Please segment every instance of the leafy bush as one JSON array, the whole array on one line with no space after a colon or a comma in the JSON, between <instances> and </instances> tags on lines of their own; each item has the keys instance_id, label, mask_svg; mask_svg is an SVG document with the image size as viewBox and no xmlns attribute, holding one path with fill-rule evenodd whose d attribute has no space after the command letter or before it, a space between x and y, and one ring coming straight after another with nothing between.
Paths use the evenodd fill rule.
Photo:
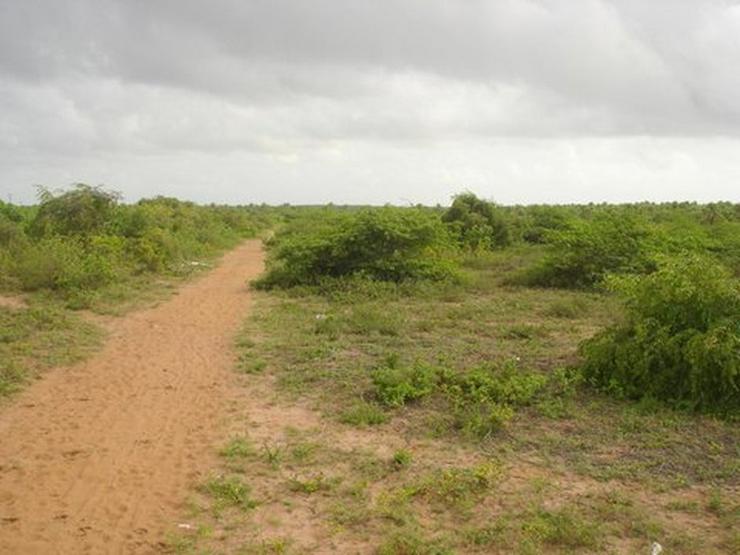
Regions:
<instances>
[{"instance_id":1,"label":"leafy bush","mask_svg":"<svg viewBox=\"0 0 740 555\"><path fill-rule=\"evenodd\" d=\"M40 188L40 205L35 218L30 225L33 234L39 236L61 235L68 236L80 236L89 235L100 232L111 219L114 209L120 197L117 193L106 191L99 187L93 187L83 184L77 184L73 189L56 194L44 188Z\"/></svg>"},{"instance_id":2,"label":"leafy bush","mask_svg":"<svg viewBox=\"0 0 740 555\"><path fill-rule=\"evenodd\" d=\"M513 362L499 366L489 366L476 368L466 373L447 376L444 385L444 390L450 397L460 401L464 404L490 401L516 406L523 406L531 403L535 396L547 384L547 378L543 375L522 372Z\"/></svg>"},{"instance_id":3,"label":"leafy bush","mask_svg":"<svg viewBox=\"0 0 740 555\"><path fill-rule=\"evenodd\" d=\"M610 273L642 273L650 271L654 267L651 257L651 250L647 240L649 236L648 229L637 221L622 214L604 213L591 221L579 220L571 222L568 229L549 233L550 251L543 261L520 276L520 280L526 284L550 287L577 288L586 288L594 286Z\"/></svg>"},{"instance_id":4,"label":"leafy bush","mask_svg":"<svg viewBox=\"0 0 740 555\"><path fill-rule=\"evenodd\" d=\"M536 396L547 384L547 376L522 372L512 363L499 366L489 366L477 368L462 374L450 374L444 379L441 387L445 394L452 409L453 425L465 435L480 438L487 438L499 430L515 415L515 408L531 404Z\"/></svg>"},{"instance_id":5,"label":"leafy bush","mask_svg":"<svg viewBox=\"0 0 740 555\"><path fill-rule=\"evenodd\" d=\"M30 291L45 289L54 291L78 308L88 305L94 292L110 284L144 272L165 273L181 273L194 258L209 257L235 244L240 238L253 235L259 225L251 208L200 206L168 197L143 200L133 205L120 205L118 195L97 187L78 184L68 191L55 193L41 188L39 207L19 209L4 203L0 204L0 264L0 287L7 289L21 288ZM24 222L28 222L29 234L24 233Z\"/></svg>"},{"instance_id":6,"label":"leafy bush","mask_svg":"<svg viewBox=\"0 0 740 555\"><path fill-rule=\"evenodd\" d=\"M736 411L740 406L740 287L725 268L710 260L696 255L686 255L680 258L663 259L658 270L649 276L614 278L610 286L623 295L628 313L626 321L612 327L582 344L581 351L585 359L583 370L587 379L599 387L628 398L655 398L694 409L713 412Z\"/></svg>"},{"instance_id":7,"label":"leafy bush","mask_svg":"<svg viewBox=\"0 0 740 555\"><path fill-rule=\"evenodd\" d=\"M55 290L62 289L95 288L110 282L116 277L111 261L102 253L94 250L87 251L79 241L72 239L64 239L60 237L50 237L33 244L19 253L15 262L15 271L24 290L50 289Z\"/></svg>"},{"instance_id":8,"label":"leafy bush","mask_svg":"<svg viewBox=\"0 0 740 555\"><path fill-rule=\"evenodd\" d=\"M522 239L526 242L535 244L546 243L549 235L554 231L567 229L569 220L567 212L563 207L553 206L533 206L527 211L528 219L526 227L522 232Z\"/></svg>"},{"instance_id":9,"label":"leafy bush","mask_svg":"<svg viewBox=\"0 0 740 555\"><path fill-rule=\"evenodd\" d=\"M256 282L257 286L265 288L320 284L322 279L352 276L364 276L376 280L398 282L409 280L441 280L454 276L454 266L444 254L450 249L449 237L444 227L434 214L422 210L385 207L379 209L367 210L335 217L329 223L306 228L304 233L297 233L289 227L272 242L272 251L266 275Z\"/></svg>"},{"instance_id":10,"label":"leafy bush","mask_svg":"<svg viewBox=\"0 0 740 555\"><path fill-rule=\"evenodd\" d=\"M419 364L409 367L399 367L395 366L381 367L374 372L372 377L376 394L380 402L389 407L398 407L410 402L432 394L437 387L439 379L439 370L435 367Z\"/></svg>"},{"instance_id":11,"label":"leafy bush","mask_svg":"<svg viewBox=\"0 0 740 555\"><path fill-rule=\"evenodd\" d=\"M442 216L442 221L449 225L454 232L462 246L474 250L504 247L510 243L510 232L504 218L494 203L485 201L478 198L471 192L455 195L452 205Z\"/></svg>"}]
</instances>

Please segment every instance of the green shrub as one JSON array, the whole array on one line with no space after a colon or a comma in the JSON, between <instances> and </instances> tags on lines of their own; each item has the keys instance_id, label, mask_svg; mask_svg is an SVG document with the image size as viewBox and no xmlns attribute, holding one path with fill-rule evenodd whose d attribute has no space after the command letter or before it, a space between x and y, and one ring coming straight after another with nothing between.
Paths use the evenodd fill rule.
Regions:
<instances>
[{"instance_id":1,"label":"green shrub","mask_svg":"<svg viewBox=\"0 0 740 555\"><path fill-rule=\"evenodd\" d=\"M548 381L546 376L523 372L510 362L500 366L493 365L474 369L468 372L459 374L449 373L442 379L441 389L446 396L451 406L454 426L468 436L484 439L499 431L515 415L515 408L531 404L535 398L544 388Z\"/></svg>"},{"instance_id":2,"label":"green shrub","mask_svg":"<svg viewBox=\"0 0 740 555\"><path fill-rule=\"evenodd\" d=\"M40 205L35 218L31 223L31 229L34 235L41 236L59 235L70 236L84 236L101 232L111 219L119 197L117 193L106 191L99 187L93 187L83 184L76 184L72 190L55 194L47 189L41 187L39 192Z\"/></svg>"},{"instance_id":3,"label":"green shrub","mask_svg":"<svg viewBox=\"0 0 740 555\"><path fill-rule=\"evenodd\" d=\"M608 329L582 344L581 351L584 358L583 371L587 379L598 387L628 398L651 397L694 409L713 412L736 411L740 406L740 287L725 268L710 260L696 255L686 255L680 258L663 259L658 270L649 276L612 279L611 286L623 296L628 313L626 321Z\"/></svg>"},{"instance_id":4,"label":"green shrub","mask_svg":"<svg viewBox=\"0 0 740 555\"><path fill-rule=\"evenodd\" d=\"M303 233L297 233L289 227L271 242L272 249L267 274L255 283L263 288L317 285L325 278L340 278L350 276L364 276L375 280L397 282L408 280L441 280L455 276L454 266L446 254L451 245L445 228L434 214L423 210L385 207L333 217L328 223L305 228Z\"/></svg>"},{"instance_id":5,"label":"green shrub","mask_svg":"<svg viewBox=\"0 0 740 555\"><path fill-rule=\"evenodd\" d=\"M454 425L464 435L472 438L485 439L490 437L499 431L513 418L515 411L511 406L488 400L480 400L473 403L456 403L453 411Z\"/></svg>"},{"instance_id":6,"label":"green shrub","mask_svg":"<svg viewBox=\"0 0 740 555\"><path fill-rule=\"evenodd\" d=\"M647 228L634 219L622 214L604 213L591 221L579 220L571 222L568 229L551 233L548 240L550 251L541 263L528 270L518 278L523 284L550 287L577 288L587 288L596 285L609 273L644 273L653 269L654 265L650 256L651 250L647 240L649 236Z\"/></svg>"},{"instance_id":7,"label":"green shrub","mask_svg":"<svg viewBox=\"0 0 740 555\"><path fill-rule=\"evenodd\" d=\"M71 238L50 237L33 244L19 253L15 263L14 272L25 290L49 289L56 290L60 289L93 288L109 282L115 277L115 273L109 261L103 253L92 251L88 252L79 241Z\"/></svg>"},{"instance_id":8,"label":"green shrub","mask_svg":"<svg viewBox=\"0 0 740 555\"><path fill-rule=\"evenodd\" d=\"M20 212L12 205L4 203L0 200L0 247L8 247L23 240L24 236L24 231L22 226L23 218Z\"/></svg>"},{"instance_id":9,"label":"green shrub","mask_svg":"<svg viewBox=\"0 0 740 555\"><path fill-rule=\"evenodd\" d=\"M411 464L413 457L411 452L405 449L400 449L395 451L392 458L393 466L398 469L408 468Z\"/></svg>"},{"instance_id":10,"label":"green shrub","mask_svg":"<svg viewBox=\"0 0 740 555\"><path fill-rule=\"evenodd\" d=\"M522 238L525 242L536 244L546 243L550 234L554 231L567 229L569 219L566 211L563 207L553 206L531 206L528 211L528 219L526 227L522 233Z\"/></svg>"},{"instance_id":11,"label":"green shrub","mask_svg":"<svg viewBox=\"0 0 740 555\"><path fill-rule=\"evenodd\" d=\"M377 369L373 372L372 379L378 399L382 404L391 407L398 407L431 394L436 390L439 378L439 372L437 368L417 363L409 367L402 367L390 366Z\"/></svg>"},{"instance_id":12,"label":"green shrub","mask_svg":"<svg viewBox=\"0 0 740 555\"><path fill-rule=\"evenodd\" d=\"M442 219L453 231L462 247L474 250L487 249L506 246L511 242L509 229L502 214L494 203L485 201L478 198L471 192L456 195L450 208L443 214Z\"/></svg>"},{"instance_id":13,"label":"green shrub","mask_svg":"<svg viewBox=\"0 0 740 555\"><path fill-rule=\"evenodd\" d=\"M466 435L480 439L489 437L503 427L514 416L516 408L532 404L553 379L560 379L559 375L549 380L547 376L522 371L512 363L484 366L464 372L417 363L411 366L399 366L396 360L391 360L388 364L374 371L372 377L375 395L380 403L388 407L399 407L419 399L435 395L449 407L446 412L451 418L452 427Z\"/></svg>"},{"instance_id":14,"label":"green shrub","mask_svg":"<svg viewBox=\"0 0 740 555\"><path fill-rule=\"evenodd\" d=\"M416 483L409 487L408 492L414 496L421 496L438 505L462 508L472 507L478 499L492 488L501 476L501 466L497 463L492 461L469 467L455 467L439 469L419 479Z\"/></svg>"},{"instance_id":15,"label":"green shrub","mask_svg":"<svg viewBox=\"0 0 740 555\"><path fill-rule=\"evenodd\" d=\"M238 476L215 476L202 485L202 490L212 496L217 507L222 508L232 506L245 511L253 508L257 506L256 502L251 496L251 488Z\"/></svg>"},{"instance_id":16,"label":"green shrub","mask_svg":"<svg viewBox=\"0 0 740 555\"><path fill-rule=\"evenodd\" d=\"M442 379L442 388L449 397L457 399L462 399L464 403L489 401L519 406L530 404L536 395L547 383L547 376L523 372L514 363L507 363L502 365L492 365L476 368L464 373L447 373Z\"/></svg>"},{"instance_id":17,"label":"green shrub","mask_svg":"<svg viewBox=\"0 0 740 555\"><path fill-rule=\"evenodd\" d=\"M48 289L56 292L77 307L87 306L98 290L109 284L123 280L128 276L144 272L169 273L183 273L190 270L192 260L211 256L235 244L241 237L254 235L256 227L253 210L246 208L211 206L201 206L168 198L159 198L143 200L133 205L118 204L118 195L100 188L80 184L65 192L53 193L41 188L39 207L20 210L4 203L0 204L0 252L0 288L20 287L26 290ZM24 232L24 221L29 222L29 235Z\"/></svg>"}]
</instances>

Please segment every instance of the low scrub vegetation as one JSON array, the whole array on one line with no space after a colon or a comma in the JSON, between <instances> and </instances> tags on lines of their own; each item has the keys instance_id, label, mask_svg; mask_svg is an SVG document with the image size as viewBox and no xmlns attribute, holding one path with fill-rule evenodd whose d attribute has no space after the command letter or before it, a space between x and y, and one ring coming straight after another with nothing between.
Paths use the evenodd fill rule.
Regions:
<instances>
[{"instance_id":1,"label":"low scrub vegetation","mask_svg":"<svg viewBox=\"0 0 740 555\"><path fill-rule=\"evenodd\" d=\"M252 442L231 441L221 452L224 470L250 476L259 505L246 515L205 517L219 539L199 541L200 550L234 551L277 536L289 554L322 551L384 553L547 553L642 552L657 540L670 553L737 552L737 512L726 502L737 487L737 302L737 243L730 230L739 230L740 212L732 205L700 206L688 204L612 206L499 207L466 194L454 200L453 208L304 208L289 214L268 246L271 261L244 335L253 340L239 342L239 371L246 361L260 361L260 372L244 376L247 392L258 391L248 427L237 424ZM414 265L442 263L454 273L387 272L406 251ZM417 243L419 224L434 226L433 242ZM310 533L294 533L294 522L310 523ZM204 500L203 515L214 501Z\"/></svg>"},{"instance_id":2,"label":"low scrub vegetation","mask_svg":"<svg viewBox=\"0 0 740 555\"><path fill-rule=\"evenodd\" d=\"M0 299L0 396L13 392L46 367L79 359L96 343L101 333L69 310L90 309L99 312L114 312L141 299L161 296L171 282L211 265L207 262L245 237L253 237L279 217L276 209L252 207L203 206L170 198L146 199L133 204L122 204L119 195L101 188L79 184L67 190L57 192L41 189L37 206L16 206L0 201L0 293L14 300L14 307L4 307Z\"/></svg>"},{"instance_id":3,"label":"low scrub vegetation","mask_svg":"<svg viewBox=\"0 0 740 555\"><path fill-rule=\"evenodd\" d=\"M519 278L523 284L552 287L575 288L587 288L599 284L609 273L647 273L654 268L647 239L649 235L645 225L637 222L633 218L607 213L589 221L581 220L574 220L564 229L548 232L546 241L550 249L541 262L524 272Z\"/></svg>"},{"instance_id":4,"label":"low scrub vegetation","mask_svg":"<svg viewBox=\"0 0 740 555\"><path fill-rule=\"evenodd\" d=\"M98 187L78 185L71 189L55 193L41 188L39 206L19 209L5 204L0 207L0 286L6 290L21 290L27 292L46 291L66 300L72 308L92 307L102 289L112 284L120 284L141 275L180 275L190 272L206 259L235 244L242 238L252 236L267 223L263 215L249 208L202 206L169 198L143 200L133 205L121 204L118 195Z\"/></svg>"},{"instance_id":5,"label":"low scrub vegetation","mask_svg":"<svg viewBox=\"0 0 740 555\"><path fill-rule=\"evenodd\" d=\"M283 207L279 210L201 206L161 197L127 205L111 192L81 185L62 194L43 192L38 207L18 207L0 203L0 290L25 294L31 308L0 308L0 393L15 390L36 371L28 362L40 349L48 354L46 365L74 359L97 341L96 333L68 308L91 307L140 281L186 274L241 239L271 226L276 233L266 242L269 260L253 314L236 344L238 376L265 401L218 451L224 467L197 490L199 530L215 530L192 539L220 551L310 552L315 547L384 553L594 552L641 551L657 540L673 553L737 552L737 509L729 500L736 487L740 374L740 207L728 203L609 206L503 207L465 193L454 198L450 208ZM297 520L311 523L310 539L289 537Z\"/></svg>"},{"instance_id":6,"label":"low scrub vegetation","mask_svg":"<svg viewBox=\"0 0 740 555\"><path fill-rule=\"evenodd\" d=\"M424 210L412 208L406 209L386 207L334 216L333 221L318 223L314 226L303 225L297 230L288 229L272 241L268 271L256 285L265 288L316 285L327 279L361 277L373 280L396 282L419 280L443 280L455 278L455 266L449 255L452 245L449 233L436 215Z\"/></svg>"},{"instance_id":7,"label":"low scrub vegetation","mask_svg":"<svg viewBox=\"0 0 740 555\"><path fill-rule=\"evenodd\" d=\"M648 397L668 401L674 405L714 412L737 412L740 408L740 284L730 276L729 271L710 260L693 254L679 259L665 259L655 273L645 276L614 279L610 284L624 299L627 309L626 320L610 327L582 345L581 350L585 360L583 367L585 376L594 384L621 397L638 398Z\"/></svg>"}]
</instances>

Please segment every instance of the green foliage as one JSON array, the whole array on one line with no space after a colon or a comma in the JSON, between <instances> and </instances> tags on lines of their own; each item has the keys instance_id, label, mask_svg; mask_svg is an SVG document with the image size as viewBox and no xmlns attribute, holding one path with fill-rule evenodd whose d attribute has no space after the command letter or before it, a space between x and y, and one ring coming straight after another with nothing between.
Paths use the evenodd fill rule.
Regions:
<instances>
[{"instance_id":1,"label":"green foliage","mask_svg":"<svg viewBox=\"0 0 740 555\"><path fill-rule=\"evenodd\" d=\"M101 334L91 325L70 314L51 306L11 309L0 306L0 397L15 391L29 378L34 377L38 371L53 366L75 362L80 359L91 349L97 347Z\"/></svg>"},{"instance_id":2,"label":"green foliage","mask_svg":"<svg viewBox=\"0 0 740 555\"><path fill-rule=\"evenodd\" d=\"M235 459L252 457L256 454L256 450L247 437L233 437L218 453L223 457L229 459Z\"/></svg>"},{"instance_id":3,"label":"green foliage","mask_svg":"<svg viewBox=\"0 0 740 555\"><path fill-rule=\"evenodd\" d=\"M480 439L487 438L499 431L515 415L515 408L531 404L537 395L547 384L546 376L522 372L512 363L499 366L492 366L477 368L463 374L449 374L443 382L441 387L450 403L455 427L465 435Z\"/></svg>"},{"instance_id":4,"label":"green foliage","mask_svg":"<svg viewBox=\"0 0 740 555\"><path fill-rule=\"evenodd\" d=\"M245 511L254 508L257 504L251 497L251 488L239 476L217 476L212 478L203 485L202 489L213 497L218 509L231 506Z\"/></svg>"},{"instance_id":5,"label":"green foliage","mask_svg":"<svg viewBox=\"0 0 740 555\"><path fill-rule=\"evenodd\" d=\"M549 510L541 509L522 523L522 530L528 543L556 545L571 549L585 548L598 549L601 545L601 530L598 524L585 519L573 511L567 509Z\"/></svg>"},{"instance_id":6,"label":"green foliage","mask_svg":"<svg viewBox=\"0 0 740 555\"><path fill-rule=\"evenodd\" d=\"M587 310L586 304L582 299L577 298L570 300L560 300L552 302L544 311L543 314L550 317L568 319L573 319L583 315Z\"/></svg>"},{"instance_id":7,"label":"green foliage","mask_svg":"<svg viewBox=\"0 0 740 555\"><path fill-rule=\"evenodd\" d=\"M12 205L0 201L0 247L9 247L13 244L22 240L24 235L22 226L23 218L22 214Z\"/></svg>"},{"instance_id":8,"label":"green foliage","mask_svg":"<svg viewBox=\"0 0 740 555\"><path fill-rule=\"evenodd\" d=\"M513 362L501 365L480 367L463 374L449 374L443 382L443 387L446 394L465 403L471 403L491 401L515 406L524 406L530 404L538 393L547 384L547 377L542 375L522 372Z\"/></svg>"},{"instance_id":9,"label":"green foliage","mask_svg":"<svg viewBox=\"0 0 740 555\"><path fill-rule=\"evenodd\" d=\"M622 214L604 213L590 221L582 220L571 221L567 229L549 233L550 252L540 264L532 268L519 278L525 284L551 287L576 288L587 288L596 285L609 273L644 273L652 270L654 266L650 256L647 228L636 220Z\"/></svg>"},{"instance_id":10,"label":"green foliage","mask_svg":"<svg viewBox=\"0 0 740 555\"><path fill-rule=\"evenodd\" d=\"M363 276L382 281L399 282L410 280L442 280L455 276L454 266L445 254L450 248L449 235L435 214L423 210L386 207L338 215L314 226L295 225L303 231L299 233L289 226L275 238L271 245L272 250L267 273L256 284L262 288L289 287L300 285L319 285L324 278L339 278L351 276Z\"/></svg>"},{"instance_id":11,"label":"green foliage","mask_svg":"<svg viewBox=\"0 0 740 555\"><path fill-rule=\"evenodd\" d=\"M410 466L413 458L411 452L405 449L401 449L394 452L392 460L395 468L400 469L406 468Z\"/></svg>"},{"instance_id":12,"label":"green foliage","mask_svg":"<svg viewBox=\"0 0 740 555\"><path fill-rule=\"evenodd\" d=\"M680 258L662 260L657 271L649 276L612 279L611 286L623 296L628 313L626 321L610 328L584 343L581 348L584 359L583 370L586 377L597 386L628 398L651 397L694 409L713 412L736 411L740 408L740 286L723 267L706 258L687 254Z\"/></svg>"},{"instance_id":13,"label":"green foliage","mask_svg":"<svg viewBox=\"0 0 740 555\"><path fill-rule=\"evenodd\" d=\"M451 207L442 215L442 219L453 231L462 247L474 250L497 248L507 246L511 241L509 229L502 213L494 203L479 199L473 193L467 192L455 196Z\"/></svg>"},{"instance_id":14,"label":"green foliage","mask_svg":"<svg viewBox=\"0 0 740 555\"><path fill-rule=\"evenodd\" d=\"M143 200L133 205L120 205L118 195L100 188L79 184L65 192L54 193L42 188L39 207L21 209L4 203L0 204L0 263L0 288L9 289L21 288L27 291L48 290L65 299L70 307L83 308L94 297L93 292L143 273L182 274L192 271L193 259L208 258L235 244L240 238L250 236L269 222L269 215L249 207L201 206L168 198Z\"/></svg>"},{"instance_id":15,"label":"green foliage","mask_svg":"<svg viewBox=\"0 0 740 555\"><path fill-rule=\"evenodd\" d=\"M472 507L477 498L490 490L501 475L501 468L497 463L487 462L472 467L450 468L439 469L428 475L423 477L407 489L411 495L423 497L435 504L460 508Z\"/></svg>"},{"instance_id":16,"label":"green foliage","mask_svg":"<svg viewBox=\"0 0 740 555\"><path fill-rule=\"evenodd\" d=\"M331 490L338 481L326 477L322 472L316 475L305 479L300 479L296 477L291 478L288 483L288 486L291 491L307 494L312 494L321 491Z\"/></svg>"},{"instance_id":17,"label":"green foliage","mask_svg":"<svg viewBox=\"0 0 740 555\"><path fill-rule=\"evenodd\" d=\"M359 401L341 413L340 418L341 422L357 426L373 426L385 423L389 419L384 411L375 404L364 401Z\"/></svg>"},{"instance_id":18,"label":"green foliage","mask_svg":"<svg viewBox=\"0 0 740 555\"><path fill-rule=\"evenodd\" d=\"M489 437L503 427L513 417L516 408L531 404L548 383L548 378L544 375L522 372L513 364L483 366L466 372L456 372L447 368L417 363L411 366L400 366L393 361L377 369L372 374L375 395L381 403L388 407L400 407L416 400L436 394L448 404L454 427L466 435L480 439Z\"/></svg>"},{"instance_id":19,"label":"green foliage","mask_svg":"<svg viewBox=\"0 0 740 555\"><path fill-rule=\"evenodd\" d=\"M550 234L554 231L563 230L568 228L569 217L568 210L563 207L551 206L533 206L527 211L526 216L527 221L525 229L522 232L522 238L525 242L537 244L546 243Z\"/></svg>"},{"instance_id":20,"label":"green foliage","mask_svg":"<svg viewBox=\"0 0 740 555\"><path fill-rule=\"evenodd\" d=\"M102 239L94 241L88 248L77 238L65 238L52 236L34 243L17 254L15 262L14 271L24 289L30 291L41 289L64 290L93 289L109 283L115 279L115 246Z\"/></svg>"},{"instance_id":21,"label":"green foliage","mask_svg":"<svg viewBox=\"0 0 740 555\"><path fill-rule=\"evenodd\" d=\"M378 555L450 555L454 552L445 546L443 542L423 537L417 530L409 530L405 531L399 531L393 534L384 541L377 551Z\"/></svg>"},{"instance_id":22,"label":"green foliage","mask_svg":"<svg viewBox=\"0 0 740 555\"><path fill-rule=\"evenodd\" d=\"M417 363L409 367L398 367L393 365L376 369L373 374L372 378L378 400L383 404L389 407L399 407L410 402L432 394L437 388L440 373L437 368Z\"/></svg>"},{"instance_id":23,"label":"green foliage","mask_svg":"<svg viewBox=\"0 0 740 555\"><path fill-rule=\"evenodd\" d=\"M23 220L23 216L16 206L13 205L0 200L0 218L17 224L21 223Z\"/></svg>"},{"instance_id":24,"label":"green foliage","mask_svg":"<svg viewBox=\"0 0 740 555\"><path fill-rule=\"evenodd\" d=\"M106 191L100 187L94 187L83 184L77 184L71 190L55 194L42 186L39 193L40 206L30 228L34 235L39 236L61 235L66 236L86 236L101 232L103 228L110 220L116 205L120 197L117 193Z\"/></svg>"}]
</instances>

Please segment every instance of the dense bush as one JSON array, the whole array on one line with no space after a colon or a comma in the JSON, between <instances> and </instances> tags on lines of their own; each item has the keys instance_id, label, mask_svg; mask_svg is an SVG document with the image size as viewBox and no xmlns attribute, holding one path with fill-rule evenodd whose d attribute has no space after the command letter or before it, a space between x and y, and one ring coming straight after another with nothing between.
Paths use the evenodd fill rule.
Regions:
<instances>
[{"instance_id":1,"label":"dense bush","mask_svg":"<svg viewBox=\"0 0 740 555\"><path fill-rule=\"evenodd\" d=\"M540 244L546 242L549 234L555 231L567 229L569 220L569 209L565 207L551 206L532 206L525 211L526 218L524 228L521 234L522 240L528 243Z\"/></svg>"},{"instance_id":2,"label":"dense bush","mask_svg":"<svg viewBox=\"0 0 740 555\"><path fill-rule=\"evenodd\" d=\"M99 187L93 187L82 184L77 184L71 190L56 194L42 187L39 194L40 204L37 214L30 227L30 231L37 236L49 236L53 235L70 236L89 236L102 231L104 227L110 220L120 197L117 193L107 191Z\"/></svg>"},{"instance_id":3,"label":"dense bush","mask_svg":"<svg viewBox=\"0 0 740 555\"><path fill-rule=\"evenodd\" d=\"M454 197L451 207L442 215L442 219L453 231L461 246L474 250L504 247L510 243L510 234L509 229L502 214L494 203L479 199L472 193L463 193Z\"/></svg>"},{"instance_id":4,"label":"dense bush","mask_svg":"<svg viewBox=\"0 0 740 555\"><path fill-rule=\"evenodd\" d=\"M50 290L68 299L76 299L75 306L80 306L80 299L90 298L85 294L143 272L178 273L190 267L189 261L213 255L233 245L243 237L252 236L267 223L263 212L250 207L199 206L193 203L162 197L144 200L132 205L120 204L118 195L100 188L79 184L69 190L55 193L41 188L38 207L22 209L0 203L0 287L4 289L21 288L28 291L43 289Z\"/></svg>"},{"instance_id":5,"label":"dense bush","mask_svg":"<svg viewBox=\"0 0 740 555\"><path fill-rule=\"evenodd\" d=\"M550 251L539 264L525 272L519 279L527 284L549 287L578 288L587 288L599 283L608 273L641 273L649 271L654 267L651 256L652 252L648 239L649 232L646 226L631 218L624 215L605 213L591 220L573 220L566 229L549 233L548 240Z\"/></svg>"},{"instance_id":6,"label":"dense bush","mask_svg":"<svg viewBox=\"0 0 740 555\"><path fill-rule=\"evenodd\" d=\"M686 255L680 258L664 259L655 273L640 277L632 276L612 280L612 287L623 295L628 313L626 321L610 328L584 343L581 348L585 361L583 367L585 377L599 387L628 398L650 397L698 410L714 412L737 411L740 407L740 286L723 267L712 261L696 255Z\"/></svg>"},{"instance_id":7,"label":"dense bush","mask_svg":"<svg viewBox=\"0 0 740 555\"><path fill-rule=\"evenodd\" d=\"M446 255L452 246L448 233L435 214L424 210L385 207L376 209L336 215L326 221L313 226L295 224L302 232L298 232L290 225L274 239L267 273L256 284L264 288L319 284L323 279L362 276L375 280L398 282L409 280L440 280L454 276L454 266Z\"/></svg>"},{"instance_id":8,"label":"dense bush","mask_svg":"<svg viewBox=\"0 0 740 555\"><path fill-rule=\"evenodd\" d=\"M23 217L19 210L12 205L0 201L0 247L10 248L12 244L22 240L24 234L22 225L23 223Z\"/></svg>"}]
</instances>

